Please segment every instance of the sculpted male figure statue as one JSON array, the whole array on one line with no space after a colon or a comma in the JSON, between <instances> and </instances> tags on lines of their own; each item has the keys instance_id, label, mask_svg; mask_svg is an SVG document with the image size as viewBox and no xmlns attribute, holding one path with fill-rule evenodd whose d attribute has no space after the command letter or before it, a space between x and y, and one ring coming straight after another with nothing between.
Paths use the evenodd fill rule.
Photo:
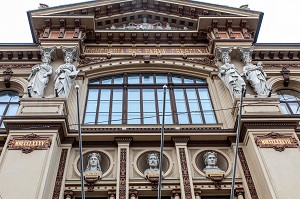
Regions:
<instances>
[{"instance_id":1,"label":"sculpted male figure statue","mask_svg":"<svg viewBox=\"0 0 300 199\"><path fill-rule=\"evenodd\" d=\"M159 157L157 153L149 153L147 157L147 163L149 167L150 168L147 168L144 172L145 178L146 176L151 177L158 177L159 175L159 167L158 169L159 163Z\"/></svg>"},{"instance_id":2,"label":"sculpted male figure statue","mask_svg":"<svg viewBox=\"0 0 300 199\"><path fill-rule=\"evenodd\" d=\"M63 47L62 50L64 54L64 56L65 64L60 65L55 72L56 73L55 80L55 93L56 97L63 97L67 98L70 92L71 88L72 85L76 78L79 71L77 71L75 65L71 63L74 61L76 52L76 48L74 47Z\"/></svg>"},{"instance_id":3,"label":"sculpted male figure statue","mask_svg":"<svg viewBox=\"0 0 300 199\"><path fill-rule=\"evenodd\" d=\"M206 166L203 170L205 173L206 174L210 172L222 172L222 171L217 165L217 154L216 152L212 152L208 151L210 152L205 153L203 157L204 162Z\"/></svg>"},{"instance_id":4,"label":"sculpted male figure statue","mask_svg":"<svg viewBox=\"0 0 300 199\"><path fill-rule=\"evenodd\" d=\"M46 48L44 47L40 47L40 49L42 57L42 63L33 66L31 72L30 76L28 78L29 83L28 84L27 88L29 97L43 97L44 93L45 90L49 81L49 77L52 73L52 67L50 64L51 60L54 59L55 49L55 47Z\"/></svg>"},{"instance_id":5,"label":"sculpted male figure statue","mask_svg":"<svg viewBox=\"0 0 300 199\"><path fill-rule=\"evenodd\" d=\"M100 164L101 158L100 154L96 153L90 153L88 156L88 164L86 168L85 172L101 172L101 168Z\"/></svg>"},{"instance_id":6,"label":"sculpted male figure statue","mask_svg":"<svg viewBox=\"0 0 300 199\"><path fill-rule=\"evenodd\" d=\"M242 89L245 85L245 83L239 72L237 70L234 65L230 63L231 61L229 54L231 51L231 49L226 50L222 49L224 50L219 50L219 52L221 55L221 59L224 64L220 67L219 74L219 76L225 85L229 90L232 95L235 96L242 93Z\"/></svg>"}]
</instances>

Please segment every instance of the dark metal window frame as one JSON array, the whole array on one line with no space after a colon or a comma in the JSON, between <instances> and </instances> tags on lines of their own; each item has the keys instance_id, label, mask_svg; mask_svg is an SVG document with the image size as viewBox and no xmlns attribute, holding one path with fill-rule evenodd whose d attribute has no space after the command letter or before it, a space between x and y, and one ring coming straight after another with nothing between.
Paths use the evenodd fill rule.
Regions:
<instances>
[{"instance_id":1,"label":"dark metal window frame","mask_svg":"<svg viewBox=\"0 0 300 199\"><path fill-rule=\"evenodd\" d=\"M113 90L118 89L123 89L122 115L122 120L121 124L127 124L128 116L128 89L139 89L140 93L140 114L141 122L138 124L144 124L143 113L144 115L143 106L143 89L154 89L154 94L156 110L156 124L160 124L159 111L159 105L158 94L157 90L162 88L164 84L160 83L156 83L156 77L163 75L167 76L168 86L169 90L171 111L172 113L173 124L179 124L178 115L176 104L174 89L183 89L187 111L188 116L189 124L193 124L192 122L192 118L189 106L188 97L186 89L190 88L195 89L198 103L203 124L206 124L205 117L203 112L203 108L201 103L198 88L206 88L208 92L209 97L212 107L212 112L214 116L216 123L218 123L211 98L206 80L199 78L168 73L169 74L157 73L135 73L129 74L125 73L120 75L107 76L91 80L88 85L88 89L85 107L85 112L83 121L85 121L86 113L86 109L88 101L89 93L90 89L97 89L99 90L98 94L95 119L93 123L88 123L82 122L86 125L103 125L98 123L99 109L101 90L104 89L110 89L110 97L109 108L108 125L112 124L112 110ZM146 74L153 75L153 84L142 84L142 76ZM139 84L128 84L128 75L139 75ZM116 77L123 77L123 84L113 84ZM173 83L172 80L173 75L181 78L182 83ZM101 84L103 79L107 79L108 77L112 79L112 84ZM193 79L193 83L184 83L185 78ZM196 83L196 79L199 80L204 81L200 83ZM95 80L99 80L99 84L94 84Z\"/></svg>"},{"instance_id":2,"label":"dark metal window frame","mask_svg":"<svg viewBox=\"0 0 300 199\"><path fill-rule=\"evenodd\" d=\"M10 106L10 105L15 104L19 105L19 101L17 102L12 102L11 99L7 102L4 102L0 101L0 105L4 105L2 104L6 105L4 109L3 113L0 119L0 128L2 128L1 125L2 127L3 120L3 116L6 116L8 110ZM14 96L19 96L17 92L9 90L5 91L0 91L0 97L2 94L9 93L13 93L16 95Z\"/></svg>"},{"instance_id":3,"label":"dark metal window frame","mask_svg":"<svg viewBox=\"0 0 300 199\"><path fill-rule=\"evenodd\" d=\"M288 89L282 89L277 91L278 95L283 96L283 95L287 95L291 96L296 100L284 99L284 97L280 99L280 104L285 104L285 108L286 106L287 108L289 112L289 113L286 114L296 114L298 113L294 113L290 105L292 103L296 103L300 108L300 101L295 98L300 98L300 92L294 90Z\"/></svg>"}]
</instances>

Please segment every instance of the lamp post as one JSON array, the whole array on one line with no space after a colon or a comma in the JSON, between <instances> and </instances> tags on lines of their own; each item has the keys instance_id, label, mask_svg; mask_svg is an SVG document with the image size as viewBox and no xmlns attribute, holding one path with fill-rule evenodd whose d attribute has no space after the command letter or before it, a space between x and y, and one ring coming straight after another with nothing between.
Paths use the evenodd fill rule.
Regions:
<instances>
[{"instance_id":1,"label":"lamp post","mask_svg":"<svg viewBox=\"0 0 300 199\"><path fill-rule=\"evenodd\" d=\"M167 85L164 85L163 88L163 107L162 122L161 135L160 152L160 159L159 170L159 174L158 191L158 195L157 199L161 199L161 195L162 181L162 173L163 159L163 155L164 139L164 131L165 115L165 109L166 93Z\"/></svg>"},{"instance_id":2,"label":"lamp post","mask_svg":"<svg viewBox=\"0 0 300 199\"><path fill-rule=\"evenodd\" d=\"M240 127L242 111L243 97L244 97L246 93L245 86L243 86L240 100L239 112L238 119L237 129L236 138L235 154L234 161L233 174L231 188L231 192L230 199L234 199L234 191L236 175L237 158L238 151L238 147L240 134Z\"/></svg>"},{"instance_id":3,"label":"lamp post","mask_svg":"<svg viewBox=\"0 0 300 199\"><path fill-rule=\"evenodd\" d=\"M82 142L81 127L80 116L80 112L79 95L79 85L76 85L75 88L76 88L77 98L77 117L78 127L79 141L79 145L80 161L80 168L81 184L81 193L82 199L85 199L84 183L83 168L83 161L82 146Z\"/></svg>"}]
</instances>

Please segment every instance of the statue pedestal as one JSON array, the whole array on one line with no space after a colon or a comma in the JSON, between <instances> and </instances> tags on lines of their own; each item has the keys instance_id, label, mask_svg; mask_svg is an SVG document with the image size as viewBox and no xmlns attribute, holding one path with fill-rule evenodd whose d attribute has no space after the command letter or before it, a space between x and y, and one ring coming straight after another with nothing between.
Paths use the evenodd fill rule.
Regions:
<instances>
[{"instance_id":1,"label":"statue pedestal","mask_svg":"<svg viewBox=\"0 0 300 199\"><path fill-rule=\"evenodd\" d=\"M225 172L223 171L219 171L217 172L206 172L206 177L212 180L212 182L213 180L215 184L215 188L217 189L221 189L221 182L224 178L224 176Z\"/></svg>"},{"instance_id":2,"label":"statue pedestal","mask_svg":"<svg viewBox=\"0 0 300 199\"><path fill-rule=\"evenodd\" d=\"M157 171L145 171L144 174L145 178L152 183L152 190L156 190L158 187L159 176L159 172Z\"/></svg>"},{"instance_id":3,"label":"statue pedestal","mask_svg":"<svg viewBox=\"0 0 300 199\"><path fill-rule=\"evenodd\" d=\"M89 172L84 172L84 180L87 182L88 186L88 191L94 191L94 185L100 178L101 180L102 174L102 172L96 171L87 171Z\"/></svg>"}]
</instances>

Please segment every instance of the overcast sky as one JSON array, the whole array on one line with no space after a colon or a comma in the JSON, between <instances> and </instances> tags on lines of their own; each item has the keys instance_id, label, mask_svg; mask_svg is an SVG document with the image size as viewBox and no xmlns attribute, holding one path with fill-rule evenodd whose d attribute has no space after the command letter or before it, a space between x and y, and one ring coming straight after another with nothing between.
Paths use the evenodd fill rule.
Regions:
<instances>
[{"instance_id":1,"label":"overcast sky","mask_svg":"<svg viewBox=\"0 0 300 199\"><path fill-rule=\"evenodd\" d=\"M300 33L299 35L300 27L299 18L300 0L285 0L287 1L279 0L203 0L200 2L205 2L233 7L238 7L245 4L248 4L251 10L260 11L264 12L264 16L257 43L300 43ZM37 9L40 3L46 4L50 7L88 1L91 0L16 0L2 0L0 8L0 43L32 43L32 38L27 17L27 11Z\"/></svg>"}]
</instances>

